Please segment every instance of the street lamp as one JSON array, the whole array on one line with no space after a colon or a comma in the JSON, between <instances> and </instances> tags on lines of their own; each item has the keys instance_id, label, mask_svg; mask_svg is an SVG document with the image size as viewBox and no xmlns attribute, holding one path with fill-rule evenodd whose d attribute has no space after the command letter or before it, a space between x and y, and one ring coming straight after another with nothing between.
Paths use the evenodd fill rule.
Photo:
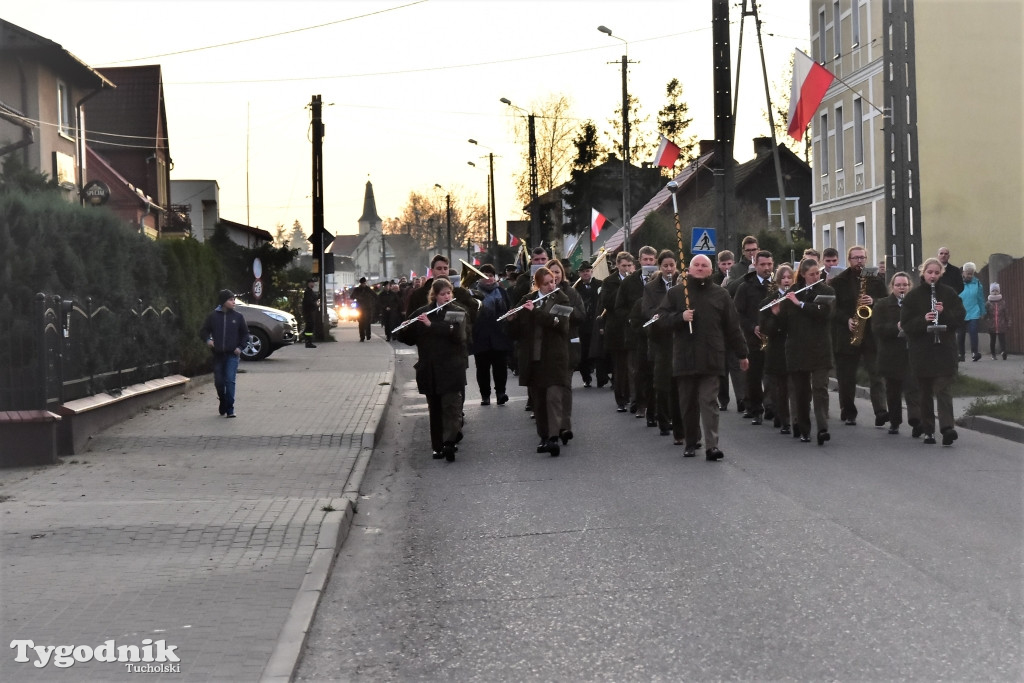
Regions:
<instances>
[{"instance_id":1,"label":"street lamp","mask_svg":"<svg viewBox=\"0 0 1024 683\"><path fill-rule=\"evenodd\" d=\"M486 147L491 150L488 154L489 164L488 187L489 191L489 208L488 208L491 238L495 251L498 245L497 232L497 218L495 198L494 177L494 157L493 150L485 145L481 145L477 140L470 138L468 142L475 145Z\"/></svg>"},{"instance_id":2,"label":"street lamp","mask_svg":"<svg viewBox=\"0 0 1024 683\"><path fill-rule=\"evenodd\" d=\"M447 236L447 257L450 265L452 261L452 245L451 222L451 196L450 192L440 185L435 183L434 187L446 192L446 214Z\"/></svg>"},{"instance_id":3,"label":"street lamp","mask_svg":"<svg viewBox=\"0 0 1024 683\"><path fill-rule=\"evenodd\" d=\"M630 223L629 218L630 192L629 172L630 166L629 125L629 108L627 84L628 72L628 41L613 34L611 29L601 24L597 29L611 37L621 41L625 44L625 54L621 57L622 71L622 126L623 136L622 183L623 221L624 231L623 250L629 252Z\"/></svg>"},{"instance_id":4,"label":"street lamp","mask_svg":"<svg viewBox=\"0 0 1024 683\"><path fill-rule=\"evenodd\" d=\"M499 101L527 115L528 122L529 142L530 188L530 235L531 247L540 246L542 241L540 233L538 195L537 159L535 123L535 115L515 105L509 99L502 97Z\"/></svg>"}]
</instances>

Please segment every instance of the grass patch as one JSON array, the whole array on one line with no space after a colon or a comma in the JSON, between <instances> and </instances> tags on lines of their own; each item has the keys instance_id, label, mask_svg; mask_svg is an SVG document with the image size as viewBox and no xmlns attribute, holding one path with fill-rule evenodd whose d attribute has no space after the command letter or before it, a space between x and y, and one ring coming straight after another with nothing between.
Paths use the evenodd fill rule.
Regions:
<instances>
[{"instance_id":1,"label":"grass patch","mask_svg":"<svg viewBox=\"0 0 1024 683\"><path fill-rule=\"evenodd\" d=\"M969 405L965 411L965 415L972 416L985 416L1024 425L1024 394L1019 393L1014 396L1004 396L996 399L978 398Z\"/></svg>"},{"instance_id":2,"label":"grass patch","mask_svg":"<svg viewBox=\"0 0 1024 683\"><path fill-rule=\"evenodd\" d=\"M332 504L329 503L321 507L321 510L325 512L331 512L336 511L336 507L335 509Z\"/></svg>"},{"instance_id":3,"label":"grass patch","mask_svg":"<svg viewBox=\"0 0 1024 683\"><path fill-rule=\"evenodd\" d=\"M1007 391L1001 386L992 382L963 374L958 372L956 377L950 387L951 395L956 398L1003 395ZM860 367L857 374L857 386L867 387L870 383L869 377L864 368Z\"/></svg>"}]
</instances>

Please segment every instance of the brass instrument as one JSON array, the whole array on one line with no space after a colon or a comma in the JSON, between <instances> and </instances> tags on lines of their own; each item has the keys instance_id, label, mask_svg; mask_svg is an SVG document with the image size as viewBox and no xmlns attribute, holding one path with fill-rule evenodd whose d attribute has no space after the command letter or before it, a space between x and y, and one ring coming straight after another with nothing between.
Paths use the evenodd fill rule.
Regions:
<instances>
[{"instance_id":1,"label":"brass instrument","mask_svg":"<svg viewBox=\"0 0 1024 683\"><path fill-rule=\"evenodd\" d=\"M851 333L850 346L859 346L863 341L866 332L867 322L872 316L873 312L871 308L865 304L861 304L856 307L854 321L854 328ZM867 269L863 269L859 279L859 287L858 300L867 294L868 276Z\"/></svg>"},{"instance_id":2,"label":"brass instrument","mask_svg":"<svg viewBox=\"0 0 1024 683\"><path fill-rule=\"evenodd\" d=\"M939 324L939 312L937 308L936 287L933 282L931 285L931 312L935 314L932 324L926 327L926 330L934 333L934 344L941 344L940 333L945 332L948 325Z\"/></svg>"},{"instance_id":3,"label":"brass instrument","mask_svg":"<svg viewBox=\"0 0 1024 683\"><path fill-rule=\"evenodd\" d=\"M776 296L779 292L779 287L775 279L775 271L769 274L767 279L769 283L767 294L769 296ZM769 344L769 337L765 334L760 334L760 351L764 352Z\"/></svg>"},{"instance_id":4,"label":"brass instrument","mask_svg":"<svg viewBox=\"0 0 1024 683\"><path fill-rule=\"evenodd\" d=\"M418 315L403 322L392 330L392 334L405 328L418 321ZM433 309L420 315L429 315L442 309L449 304L455 301L454 296L443 304L438 305Z\"/></svg>"}]
</instances>

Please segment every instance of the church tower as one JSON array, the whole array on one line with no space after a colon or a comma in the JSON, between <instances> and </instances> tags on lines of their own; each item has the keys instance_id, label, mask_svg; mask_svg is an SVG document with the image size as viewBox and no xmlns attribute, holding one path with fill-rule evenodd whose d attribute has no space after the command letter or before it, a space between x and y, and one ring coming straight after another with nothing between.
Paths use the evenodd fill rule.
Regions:
<instances>
[{"instance_id":1,"label":"church tower","mask_svg":"<svg viewBox=\"0 0 1024 683\"><path fill-rule=\"evenodd\" d=\"M365 235L375 228L380 232L382 227L382 220L377 214L375 200L371 182L367 180L365 190L363 213L358 222L360 235Z\"/></svg>"}]
</instances>

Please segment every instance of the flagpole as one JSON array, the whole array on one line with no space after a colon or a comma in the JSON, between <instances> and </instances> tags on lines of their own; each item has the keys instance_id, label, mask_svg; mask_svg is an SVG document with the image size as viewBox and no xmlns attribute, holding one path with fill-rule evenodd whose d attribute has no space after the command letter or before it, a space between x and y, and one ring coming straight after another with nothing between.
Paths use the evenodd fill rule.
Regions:
<instances>
[{"instance_id":1,"label":"flagpole","mask_svg":"<svg viewBox=\"0 0 1024 683\"><path fill-rule=\"evenodd\" d=\"M830 71L827 72L832 75L833 79L843 85L849 90L857 94L860 99L879 113L888 118L890 116L884 110L878 107L864 97L851 85ZM798 48L796 49L813 62L814 60L805 52Z\"/></svg>"}]
</instances>

